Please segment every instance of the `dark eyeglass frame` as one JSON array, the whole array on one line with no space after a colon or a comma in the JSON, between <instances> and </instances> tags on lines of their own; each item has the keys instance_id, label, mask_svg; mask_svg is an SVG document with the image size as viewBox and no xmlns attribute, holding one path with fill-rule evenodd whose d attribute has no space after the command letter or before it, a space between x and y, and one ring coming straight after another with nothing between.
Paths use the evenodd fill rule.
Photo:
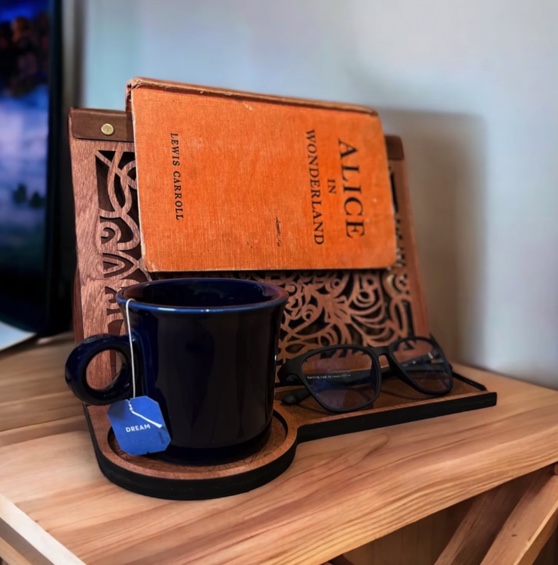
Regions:
<instances>
[{"instance_id":1,"label":"dark eyeglass frame","mask_svg":"<svg viewBox=\"0 0 558 565\"><path fill-rule=\"evenodd\" d=\"M447 394L453 389L453 374L452 367L438 343L433 336L409 336L397 340L387 346L375 347L369 347L358 345L340 345L328 346L308 351L285 362L278 372L279 383L276 383L276 387L296 386L302 384L305 388L287 395L292 399L284 404L298 404L311 395L324 410L335 413L344 413L358 411L373 405L380 393L382 381L382 375L387 374L395 376L420 393L430 396L439 397ZM315 394L304 373L303 366L307 359L325 351L344 350L361 351L369 355L372 359L371 373L375 392L373 398L357 408L337 409L327 405L320 400L319 395ZM414 382L406 373L413 371L413 366L432 359L431 355L421 356L402 363L397 360L395 353L400 345L413 340L427 342L431 344L438 352L442 361L436 365L437 370L445 370L449 376L449 384L446 388L439 391L428 390ZM380 363L380 357L386 357L389 366L382 369Z\"/></svg>"}]
</instances>

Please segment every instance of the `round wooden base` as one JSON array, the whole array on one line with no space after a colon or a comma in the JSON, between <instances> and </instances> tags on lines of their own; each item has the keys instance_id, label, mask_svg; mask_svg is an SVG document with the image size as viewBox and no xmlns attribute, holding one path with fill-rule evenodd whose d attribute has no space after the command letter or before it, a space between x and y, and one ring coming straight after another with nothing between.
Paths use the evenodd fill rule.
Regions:
<instances>
[{"instance_id":1,"label":"round wooden base","mask_svg":"<svg viewBox=\"0 0 558 565\"><path fill-rule=\"evenodd\" d=\"M270 435L261 450L243 459L218 465L179 465L165 461L155 455L141 456L130 456L120 449L106 417L106 407L96 407L91 406L85 409L100 469L107 478L119 486L141 494L162 498L180 500L195 500L229 496L251 490L272 480L284 471L293 460L296 448L296 431L290 433L286 420L278 412L274 413Z\"/></svg>"}]
</instances>

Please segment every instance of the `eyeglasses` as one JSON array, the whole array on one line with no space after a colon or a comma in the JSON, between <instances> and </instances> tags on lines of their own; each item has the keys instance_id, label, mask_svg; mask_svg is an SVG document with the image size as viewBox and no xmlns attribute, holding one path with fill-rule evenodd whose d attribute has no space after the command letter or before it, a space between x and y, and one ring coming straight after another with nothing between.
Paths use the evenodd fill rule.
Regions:
<instances>
[{"instance_id":1,"label":"eyeglasses","mask_svg":"<svg viewBox=\"0 0 558 565\"><path fill-rule=\"evenodd\" d=\"M394 375L417 391L430 396L443 396L451 391L453 384L452 369L442 350L434 338L412 336L400 339L386 347L373 348L355 345L341 345L322 348L307 352L286 362L278 372L279 386L290 386L303 385L305 388L288 392L281 400L283 404L291 405L300 403L311 395L321 407L330 412L342 413L360 410L372 405L379 395L383 375ZM387 361L387 367L381 368L380 361L383 356Z\"/></svg>"}]
</instances>

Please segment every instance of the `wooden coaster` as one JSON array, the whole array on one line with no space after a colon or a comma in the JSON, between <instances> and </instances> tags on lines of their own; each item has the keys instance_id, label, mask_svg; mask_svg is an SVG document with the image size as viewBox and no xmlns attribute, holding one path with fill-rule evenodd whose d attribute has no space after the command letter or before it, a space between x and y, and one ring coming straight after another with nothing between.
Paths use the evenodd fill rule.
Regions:
<instances>
[{"instance_id":1,"label":"wooden coaster","mask_svg":"<svg viewBox=\"0 0 558 565\"><path fill-rule=\"evenodd\" d=\"M272 423L271 432L264 447L257 453L245 459L218 465L209 466L172 464L153 456L130 456L120 449L112 431L107 415L108 406L88 406L85 410L99 466L107 478L118 485L132 491L161 498L184 500L195 500L222 497L251 490L268 482L283 472L293 460L296 447L296 428L289 428L283 415L275 412Z\"/></svg>"},{"instance_id":2,"label":"wooden coaster","mask_svg":"<svg viewBox=\"0 0 558 565\"><path fill-rule=\"evenodd\" d=\"M351 432L360 431L492 406L496 404L496 393L486 391L485 386L455 374L453 391L442 398L425 397L397 379L389 379L384 382L381 393L373 408L351 413L334 415L325 413L311 397L297 406L283 406L280 399L290 388L277 388L273 421L270 435L261 450L247 458L225 464L208 466L173 464L154 456L129 456L120 449L111 429L106 406L87 406L85 411L100 469L107 478L116 484L131 491L160 498L179 500L197 500L228 496L245 492L266 484L287 469L293 460L298 443Z\"/></svg>"}]
</instances>

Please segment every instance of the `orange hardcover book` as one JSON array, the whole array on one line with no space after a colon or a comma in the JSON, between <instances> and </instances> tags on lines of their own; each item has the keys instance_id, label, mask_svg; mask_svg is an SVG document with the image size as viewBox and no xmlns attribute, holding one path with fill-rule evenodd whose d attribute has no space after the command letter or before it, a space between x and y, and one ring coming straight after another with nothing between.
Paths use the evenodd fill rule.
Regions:
<instances>
[{"instance_id":1,"label":"orange hardcover book","mask_svg":"<svg viewBox=\"0 0 558 565\"><path fill-rule=\"evenodd\" d=\"M385 144L380 119L374 111L364 107L243 93L144 79L135 79L128 84L128 107L133 116L140 220L144 261L148 270L157 272L190 271L384 268L395 262L395 221Z\"/></svg>"}]
</instances>

